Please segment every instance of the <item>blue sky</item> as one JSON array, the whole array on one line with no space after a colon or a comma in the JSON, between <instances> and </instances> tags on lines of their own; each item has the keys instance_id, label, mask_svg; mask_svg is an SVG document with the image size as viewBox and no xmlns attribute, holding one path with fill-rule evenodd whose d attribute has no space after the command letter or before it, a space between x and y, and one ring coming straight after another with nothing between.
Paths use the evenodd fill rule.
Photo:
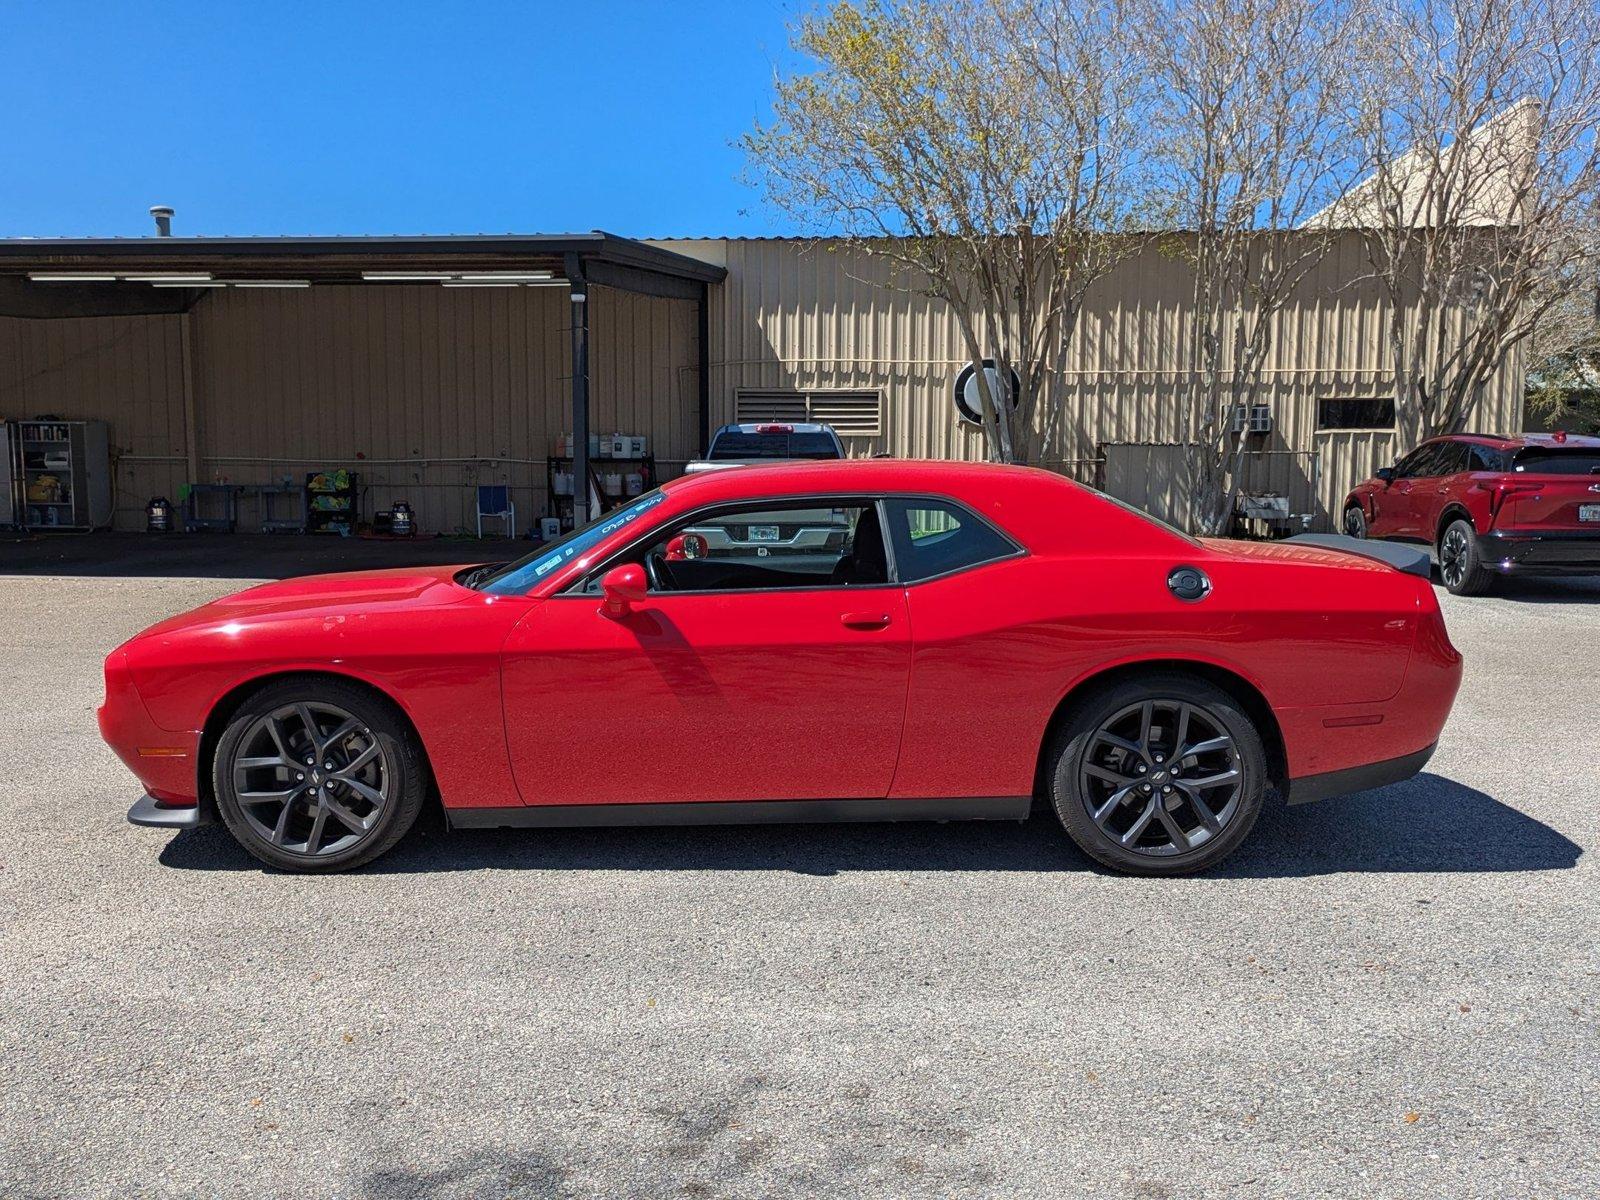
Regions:
<instances>
[{"instance_id":1,"label":"blue sky","mask_svg":"<svg viewBox=\"0 0 1600 1200\"><path fill-rule=\"evenodd\" d=\"M789 233L738 176L743 162L730 142L768 111L773 64L788 64L787 27L801 7L795 0L525 3L239 3L71 3L60 0L0 0L0 110L5 116L0 165L0 236L106 236L147 234L154 202L174 205L178 235L563 232L600 228L631 236Z\"/></svg>"}]
</instances>

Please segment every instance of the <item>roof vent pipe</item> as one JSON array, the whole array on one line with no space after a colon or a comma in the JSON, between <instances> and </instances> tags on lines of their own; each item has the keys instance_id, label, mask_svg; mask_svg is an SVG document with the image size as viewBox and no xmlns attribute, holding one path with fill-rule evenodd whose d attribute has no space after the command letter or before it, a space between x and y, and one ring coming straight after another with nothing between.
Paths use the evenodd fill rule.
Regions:
<instances>
[{"instance_id":1,"label":"roof vent pipe","mask_svg":"<svg viewBox=\"0 0 1600 1200\"><path fill-rule=\"evenodd\" d=\"M174 208L164 205L158 205L150 208L149 213L154 218L158 237L171 237L171 221L175 213Z\"/></svg>"}]
</instances>

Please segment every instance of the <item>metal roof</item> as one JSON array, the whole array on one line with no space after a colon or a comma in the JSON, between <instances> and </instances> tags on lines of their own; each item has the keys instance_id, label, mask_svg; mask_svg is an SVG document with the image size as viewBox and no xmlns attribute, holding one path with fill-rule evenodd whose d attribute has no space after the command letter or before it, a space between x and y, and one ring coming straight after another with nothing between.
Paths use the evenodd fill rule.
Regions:
<instances>
[{"instance_id":1,"label":"metal roof","mask_svg":"<svg viewBox=\"0 0 1600 1200\"><path fill-rule=\"evenodd\" d=\"M682 254L596 229L587 233L541 234L181 237L93 238L0 238L0 272L111 261L170 265L248 259L254 271L267 260L302 263L373 262L380 260L539 259L565 258L566 254L700 282L717 282L726 276L725 269Z\"/></svg>"}]
</instances>

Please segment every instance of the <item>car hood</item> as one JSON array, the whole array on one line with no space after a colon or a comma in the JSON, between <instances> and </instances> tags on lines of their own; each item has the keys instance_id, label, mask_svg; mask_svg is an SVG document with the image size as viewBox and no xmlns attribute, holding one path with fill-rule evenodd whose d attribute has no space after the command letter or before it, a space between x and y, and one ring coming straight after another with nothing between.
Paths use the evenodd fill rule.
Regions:
<instances>
[{"instance_id":1,"label":"car hood","mask_svg":"<svg viewBox=\"0 0 1600 1200\"><path fill-rule=\"evenodd\" d=\"M459 602L475 593L456 583L453 577L472 564L377 570L307 576L264 583L218 599L150 627L139 637L166 634L191 626L249 620L266 620L326 613L333 616L356 610L365 612L394 607L428 607Z\"/></svg>"}]
</instances>

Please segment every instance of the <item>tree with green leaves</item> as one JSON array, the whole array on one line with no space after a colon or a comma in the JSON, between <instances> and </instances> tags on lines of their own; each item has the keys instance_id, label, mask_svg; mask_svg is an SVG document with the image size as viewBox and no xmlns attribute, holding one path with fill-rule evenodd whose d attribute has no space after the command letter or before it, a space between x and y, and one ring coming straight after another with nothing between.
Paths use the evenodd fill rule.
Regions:
<instances>
[{"instance_id":1,"label":"tree with green leaves","mask_svg":"<svg viewBox=\"0 0 1600 1200\"><path fill-rule=\"evenodd\" d=\"M1148 111L1157 189L1179 230L1166 241L1192 272L1188 373L1178 398L1186 414L1192 521L1201 533L1224 533L1230 526L1249 424L1232 420L1259 400L1278 316L1308 273L1327 255L1334 232L1309 220L1341 195L1350 168L1339 125L1348 82L1350 10L1345 0L1238 0L1222 6L1188 0L1140 0L1141 47L1154 87Z\"/></svg>"},{"instance_id":2,"label":"tree with green leaves","mask_svg":"<svg viewBox=\"0 0 1600 1200\"><path fill-rule=\"evenodd\" d=\"M1364 0L1362 69L1348 122L1368 176L1329 218L1363 232L1374 275L1388 298L1387 354L1403 448L1425 436L1460 430L1492 379L1544 329L1548 333L1574 288L1584 291L1600 219L1600 8L1594 0Z\"/></svg>"},{"instance_id":3,"label":"tree with green leaves","mask_svg":"<svg viewBox=\"0 0 1600 1200\"><path fill-rule=\"evenodd\" d=\"M800 20L793 38L809 69L776 80L773 118L742 138L752 172L771 202L816 236L893 264L896 285L936 298L948 306L976 375L989 454L998 461L1027 462L1035 447L1041 416L1089 287L1129 251L1126 233L1140 197L1139 68L1121 0L839 0Z\"/></svg>"}]
</instances>

